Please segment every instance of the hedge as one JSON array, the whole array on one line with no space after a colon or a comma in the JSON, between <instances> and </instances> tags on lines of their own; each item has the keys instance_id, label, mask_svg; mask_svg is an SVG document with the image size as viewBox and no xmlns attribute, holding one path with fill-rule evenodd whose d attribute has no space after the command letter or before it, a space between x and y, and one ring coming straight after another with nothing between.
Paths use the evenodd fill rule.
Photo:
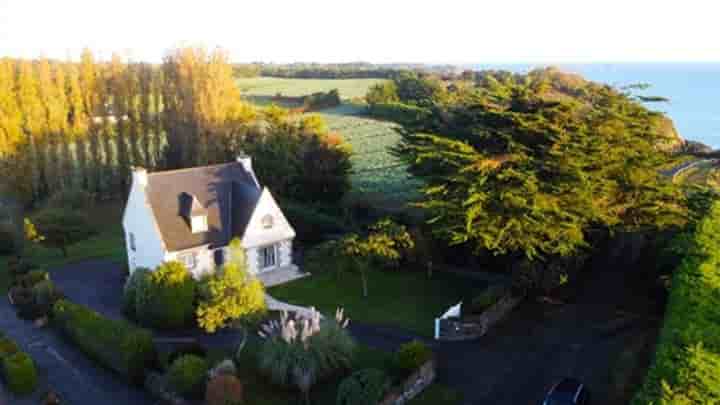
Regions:
<instances>
[{"instance_id":1,"label":"hedge","mask_svg":"<svg viewBox=\"0 0 720 405\"><path fill-rule=\"evenodd\" d=\"M9 390L16 395L26 395L31 393L36 389L38 379L35 365L32 359L24 352L18 352L13 355L3 358L2 363L2 375Z\"/></svg>"},{"instance_id":2,"label":"hedge","mask_svg":"<svg viewBox=\"0 0 720 405\"><path fill-rule=\"evenodd\" d=\"M393 121L402 125L411 124L425 120L430 115L430 111L424 108L396 102L390 103L381 103L371 104L368 109L369 114L377 118Z\"/></svg>"},{"instance_id":3,"label":"hedge","mask_svg":"<svg viewBox=\"0 0 720 405\"><path fill-rule=\"evenodd\" d=\"M323 240L335 235L342 234L348 231L348 227L343 222L340 218L320 211L320 209L311 206L290 201L288 201L283 204L284 213L297 232L299 240L310 243L315 243Z\"/></svg>"},{"instance_id":4,"label":"hedge","mask_svg":"<svg viewBox=\"0 0 720 405\"><path fill-rule=\"evenodd\" d=\"M720 321L720 247L720 202L716 202L691 235L684 251L684 258L674 274L665 318L656 349L655 358L642 387L633 400L632 404L709 404L720 403Z\"/></svg>"},{"instance_id":5,"label":"hedge","mask_svg":"<svg viewBox=\"0 0 720 405\"><path fill-rule=\"evenodd\" d=\"M201 397L205 395L205 381L209 368L208 362L205 358L190 354L177 358L171 365L167 373L168 383L173 390L184 397L195 398Z\"/></svg>"},{"instance_id":6,"label":"hedge","mask_svg":"<svg viewBox=\"0 0 720 405\"><path fill-rule=\"evenodd\" d=\"M125 376L132 383L142 383L146 368L155 364L156 356L152 335L149 331L135 326L125 321L109 319L86 307L64 300L59 300L53 307L53 323L65 336L89 356L105 366Z\"/></svg>"}]
</instances>

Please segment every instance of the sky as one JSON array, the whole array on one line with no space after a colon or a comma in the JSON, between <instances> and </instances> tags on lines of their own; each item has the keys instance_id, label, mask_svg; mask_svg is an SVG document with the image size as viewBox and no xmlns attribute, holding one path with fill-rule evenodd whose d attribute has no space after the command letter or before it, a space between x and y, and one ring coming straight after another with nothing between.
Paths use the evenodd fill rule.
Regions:
<instances>
[{"instance_id":1,"label":"sky","mask_svg":"<svg viewBox=\"0 0 720 405\"><path fill-rule=\"evenodd\" d=\"M261 61L282 63L301 61L333 62L366 61L377 63L398 62L438 63L541 63L691 61L720 61L720 0L446 0L438 1L416 0L261 0L174 0L126 0L110 2L98 0L0 0L0 56L76 58L85 46L107 58L113 51L136 60L156 62L172 47L190 45L225 48L235 62Z\"/></svg>"}]
</instances>

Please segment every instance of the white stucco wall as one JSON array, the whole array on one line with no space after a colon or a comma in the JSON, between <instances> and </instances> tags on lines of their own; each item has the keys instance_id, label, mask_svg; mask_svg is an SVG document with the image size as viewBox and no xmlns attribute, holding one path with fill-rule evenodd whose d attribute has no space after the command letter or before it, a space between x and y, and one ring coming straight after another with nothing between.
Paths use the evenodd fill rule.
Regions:
<instances>
[{"instance_id":1,"label":"white stucco wall","mask_svg":"<svg viewBox=\"0 0 720 405\"><path fill-rule=\"evenodd\" d=\"M257 274L260 270L260 264L259 249L266 246L277 245L277 267L282 266L286 266L292 264L292 241L295 236L295 231L289 223L271 194L267 188L265 188L252 214L244 235L242 240L242 244L246 249L247 259L250 272ZM273 218L273 225L269 228L265 228L262 223L262 219L269 215Z\"/></svg>"},{"instance_id":2,"label":"white stucco wall","mask_svg":"<svg viewBox=\"0 0 720 405\"><path fill-rule=\"evenodd\" d=\"M152 269L162 263L165 257L166 251L159 229L156 224L150 205L145 192L142 178L138 178L138 173L133 173L133 181L123 217L123 226L125 233L125 240L128 259L128 264L131 274L137 267L144 267ZM136 251L131 250L129 233L134 235Z\"/></svg>"}]
</instances>

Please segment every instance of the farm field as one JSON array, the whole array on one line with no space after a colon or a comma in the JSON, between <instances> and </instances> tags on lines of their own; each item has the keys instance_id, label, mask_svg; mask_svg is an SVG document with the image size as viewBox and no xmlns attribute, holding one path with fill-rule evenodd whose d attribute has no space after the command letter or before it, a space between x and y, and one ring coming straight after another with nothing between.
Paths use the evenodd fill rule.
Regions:
<instances>
[{"instance_id":1,"label":"farm field","mask_svg":"<svg viewBox=\"0 0 720 405\"><path fill-rule=\"evenodd\" d=\"M243 78L235 80L244 96L273 96L280 93L284 96L297 97L317 92L326 92L334 89L338 89L342 99L351 99L365 96L368 88L377 83L384 82L386 79L292 79L268 77L260 77L256 78Z\"/></svg>"},{"instance_id":2,"label":"farm field","mask_svg":"<svg viewBox=\"0 0 720 405\"><path fill-rule=\"evenodd\" d=\"M389 150L400 141L400 136L395 130L396 124L371 118L365 115L364 105L349 102L346 100L364 96L368 88L383 79L301 79L254 78L236 80L246 98L253 102L262 105L269 105L271 97L278 93L288 96L299 96L338 88L341 96L345 101L341 106L316 112L324 118L330 131L340 134L352 147L353 153L352 196L376 202L382 202L385 206L395 208L416 197L420 183L406 172L405 167Z\"/></svg>"}]
</instances>

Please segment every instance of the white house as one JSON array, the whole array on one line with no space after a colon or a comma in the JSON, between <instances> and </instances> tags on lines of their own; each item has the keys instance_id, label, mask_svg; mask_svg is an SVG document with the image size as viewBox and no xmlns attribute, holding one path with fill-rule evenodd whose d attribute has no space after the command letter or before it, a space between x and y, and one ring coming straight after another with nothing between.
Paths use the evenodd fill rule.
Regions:
<instances>
[{"instance_id":1,"label":"white house","mask_svg":"<svg viewBox=\"0 0 720 405\"><path fill-rule=\"evenodd\" d=\"M250 272L263 277L282 274L299 274L292 257L292 243L296 233L283 214L269 190L261 187L253 171L251 159L243 155L235 162L210 166L151 173L142 168L134 168L132 184L123 218L129 269L131 273L139 267L153 269L163 262L176 260L184 263L197 278L212 271L226 260L228 243L235 238L239 238L246 252Z\"/></svg>"}]
</instances>

